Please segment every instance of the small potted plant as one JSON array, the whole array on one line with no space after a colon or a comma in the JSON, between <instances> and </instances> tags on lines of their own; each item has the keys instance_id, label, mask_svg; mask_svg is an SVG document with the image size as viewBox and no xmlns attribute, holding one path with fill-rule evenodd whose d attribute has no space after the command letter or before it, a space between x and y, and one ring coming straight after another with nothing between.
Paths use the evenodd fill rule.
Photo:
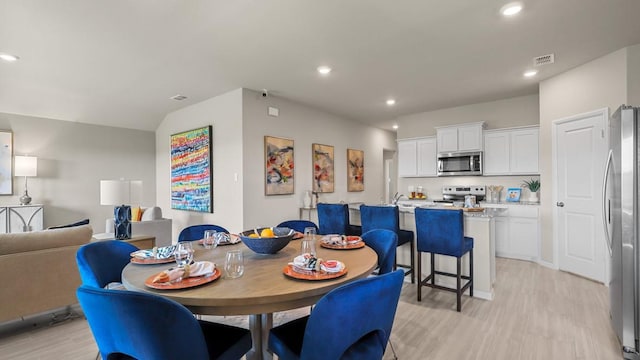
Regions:
<instances>
[{"instance_id":1,"label":"small potted plant","mask_svg":"<svg viewBox=\"0 0 640 360\"><path fill-rule=\"evenodd\" d=\"M535 179L531 179L523 181L522 186L523 188L527 188L530 192L529 202L538 202L539 200L540 181Z\"/></svg>"}]
</instances>

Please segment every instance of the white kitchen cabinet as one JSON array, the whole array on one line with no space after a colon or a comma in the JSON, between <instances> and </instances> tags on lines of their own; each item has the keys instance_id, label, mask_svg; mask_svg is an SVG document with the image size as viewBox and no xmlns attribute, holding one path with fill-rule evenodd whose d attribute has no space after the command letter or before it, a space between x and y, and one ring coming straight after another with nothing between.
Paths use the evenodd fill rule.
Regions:
<instances>
[{"instance_id":1,"label":"white kitchen cabinet","mask_svg":"<svg viewBox=\"0 0 640 360\"><path fill-rule=\"evenodd\" d=\"M398 173L400 177L419 177L436 176L437 154L436 137L427 137L425 138L411 139L398 141Z\"/></svg>"},{"instance_id":2,"label":"white kitchen cabinet","mask_svg":"<svg viewBox=\"0 0 640 360\"><path fill-rule=\"evenodd\" d=\"M538 163L538 149L539 127L532 127L512 129L489 130L484 132L484 175L514 175L539 174Z\"/></svg>"},{"instance_id":3,"label":"white kitchen cabinet","mask_svg":"<svg viewBox=\"0 0 640 360\"><path fill-rule=\"evenodd\" d=\"M17 233L43 230L43 205L19 205L17 206L10 206L6 207L7 216L6 227L6 233Z\"/></svg>"},{"instance_id":4,"label":"white kitchen cabinet","mask_svg":"<svg viewBox=\"0 0 640 360\"><path fill-rule=\"evenodd\" d=\"M507 211L495 217L495 231L496 255L502 257L533 261L538 261L539 257L539 250L540 236L539 207L534 205L527 205L483 204L484 207L498 207L507 208Z\"/></svg>"},{"instance_id":5,"label":"white kitchen cabinet","mask_svg":"<svg viewBox=\"0 0 640 360\"><path fill-rule=\"evenodd\" d=\"M482 151L483 145L483 132L484 122L480 122L476 123L464 124L454 126L438 127L436 128L437 134L437 149L438 153L443 153L469 151Z\"/></svg>"}]
</instances>

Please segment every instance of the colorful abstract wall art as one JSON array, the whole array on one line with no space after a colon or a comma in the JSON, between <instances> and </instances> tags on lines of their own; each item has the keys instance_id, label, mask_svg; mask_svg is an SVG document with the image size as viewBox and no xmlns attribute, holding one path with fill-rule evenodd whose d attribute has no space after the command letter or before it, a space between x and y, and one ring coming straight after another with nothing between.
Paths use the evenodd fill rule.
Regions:
<instances>
[{"instance_id":1,"label":"colorful abstract wall art","mask_svg":"<svg viewBox=\"0 0 640 360\"><path fill-rule=\"evenodd\" d=\"M213 212L212 145L212 126L204 127L171 135L171 208L175 209L202 212Z\"/></svg>"},{"instance_id":2,"label":"colorful abstract wall art","mask_svg":"<svg viewBox=\"0 0 640 360\"><path fill-rule=\"evenodd\" d=\"M334 192L334 147L329 145L316 144L312 144L313 166L313 192L328 193Z\"/></svg>"},{"instance_id":3,"label":"colorful abstract wall art","mask_svg":"<svg viewBox=\"0 0 640 360\"><path fill-rule=\"evenodd\" d=\"M294 140L280 138L269 136L264 136L265 154L265 195L271 195L294 194Z\"/></svg>"},{"instance_id":4,"label":"colorful abstract wall art","mask_svg":"<svg viewBox=\"0 0 640 360\"><path fill-rule=\"evenodd\" d=\"M364 152L360 150L347 149L347 190L350 192L364 191Z\"/></svg>"},{"instance_id":5,"label":"colorful abstract wall art","mask_svg":"<svg viewBox=\"0 0 640 360\"><path fill-rule=\"evenodd\" d=\"M13 159L12 136L12 132L8 131L0 131L0 195L11 195L13 188L12 163Z\"/></svg>"}]
</instances>

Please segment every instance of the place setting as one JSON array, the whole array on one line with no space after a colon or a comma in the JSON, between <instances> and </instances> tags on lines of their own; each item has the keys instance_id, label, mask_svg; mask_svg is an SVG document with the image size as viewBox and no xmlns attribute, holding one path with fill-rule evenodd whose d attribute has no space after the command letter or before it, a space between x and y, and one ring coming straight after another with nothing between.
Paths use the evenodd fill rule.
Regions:
<instances>
[{"instance_id":1,"label":"place setting","mask_svg":"<svg viewBox=\"0 0 640 360\"><path fill-rule=\"evenodd\" d=\"M347 269L345 264L338 260L326 260L317 257L314 237L305 237L301 243L301 254L295 257L283 270L284 275L291 278L302 280L326 280L338 278L347 274Z\"/></svg>"},{"instance_id":2,"label":"place setting","mask_svg":"<svg viewBox=\"0 0 640 360\"><path fill-rule=\"evenodd\" d=\"M156 289L166 290L181 289L194 287L209 283L219 278L223 274L217 267L215 263L208 261L193 261L194 254L193 245L189 242L179 242L175 247L172 260L175 260L177 266L168 269L156 274L150 276L144 281L145 286Z\"/></svg>"},{"instance_id":3,"label":"place setting","mask_svg":"<svg viewBox=\"0 0 640 360\"><path fill-rule=\"evenodd\" d=\"M148 265L169 263L174 261L174 252L177 245L170 245L172 246L160 247L155 247L151 249L138 250L130 254L131 258L130 262L135 264Z\"/></svg>"},{"instance_id":4,"label":"place setting","mask_svg":"<svg viewBox=\"0 0 640 360\"><path fill-rule=\"evenodd\" d=\"M240 243L241 241L239 236L235 234L231 234L224 232L219 232L215 230L205 230L204 233L203 239L198 240L198 244L204 246L204 248L209 249L219 246L234 245Z\"/></svg>"},{"instance_id":5,"label":"place setting","mask_svg":"<svg viewBox=\"0 0 640 360\"><path fill-rule=\"evenodd\" d=\"M359 249L365 246L364 242L360 236L356 236L333 234L322 236L320 240L320 246L324 248L332 249L337 250L346 250Z\"/></svg>"}]
</instances>

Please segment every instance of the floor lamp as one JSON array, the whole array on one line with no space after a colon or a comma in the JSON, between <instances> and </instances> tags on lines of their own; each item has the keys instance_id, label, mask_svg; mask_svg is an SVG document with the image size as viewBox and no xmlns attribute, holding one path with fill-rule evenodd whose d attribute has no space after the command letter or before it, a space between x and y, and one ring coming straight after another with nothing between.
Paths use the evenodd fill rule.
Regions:
<instances>
[{"instance_id":1,"label":"floor lamp","mask_svg":"<svg viewBox=\"0 0 640 360\"><path fill-rule=\"evenodd\" d=\"M15 156L14 163L15 170L14 175L17 176L25 176L25 187L23 196L20 197L20 205L30 205L32 198L28 195L27 180L28 177L33 177L37 176L37 157L31 156Z\"/></svg>"},{"instance_id":2,"label":"floor lamp","mask_svg":"<svg viewBox=\"0 0 640 360\"><path fill-rule=\"evenodd\" d=\"M136 180L100 180L100 201L101 205L110 205L114 206L114 235L116 239L131 239L131 206L125 204L129 204L133 201L139 203L142 190L142 181Z\"/></svg>"}]
</instances>

